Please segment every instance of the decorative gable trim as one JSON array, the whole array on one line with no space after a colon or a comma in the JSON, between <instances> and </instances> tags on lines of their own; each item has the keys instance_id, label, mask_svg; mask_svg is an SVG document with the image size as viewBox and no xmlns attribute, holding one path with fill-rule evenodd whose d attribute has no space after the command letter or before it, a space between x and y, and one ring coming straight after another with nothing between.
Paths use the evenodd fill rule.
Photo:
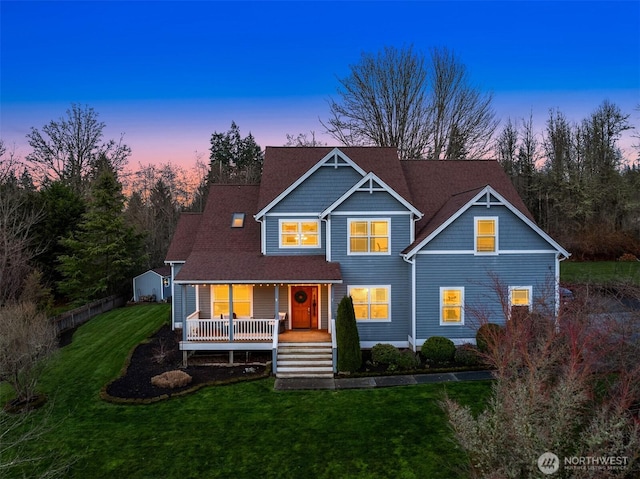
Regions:
<instances>
[{"instance_id":1,"label":"decorative gable trim","mask_svg":"<svg viewBox=\"0 0 640 479\"><path fill-rule=\"evenodd\" d=\"M383 181L374 173L371 172L367 174L344 194L320 214L320 218L324 219L330 214L340 205L356 192L366 192L370 194L374 192L386 192L399 202L404 206L419 219L424 215Z\"/></svg>"},{"instance_id":2,"label":"decorative gable trim","mask_svg":"<svg viewBox=\"0 0 640 479\"><path fill-rule=\"evenodd\" d=\"M366 172L338 148L335 148L326 155L304 174L255 215L255 219L259 221L263 217L274 207L321 167L331 167L336 168L348 166L357 171L360 175L365 176Z\"/></svg>"},{"instance_id":3,"label":"decorative gable trim","mask_svg":"<svg viewBox=\"0 0 640 479\"><path fill-rule=\"evenodd\" d=\"M524 214L490 186L488 185L465 204L423 240L406 253L402 255L408 260L414 257L420 250L458 218L472 206L485 206L489 208L492 206L504 206L508 209L546 241L552 246L555 251L567 258L571 255L561 246Z\"/></svg>"}]
</instances>

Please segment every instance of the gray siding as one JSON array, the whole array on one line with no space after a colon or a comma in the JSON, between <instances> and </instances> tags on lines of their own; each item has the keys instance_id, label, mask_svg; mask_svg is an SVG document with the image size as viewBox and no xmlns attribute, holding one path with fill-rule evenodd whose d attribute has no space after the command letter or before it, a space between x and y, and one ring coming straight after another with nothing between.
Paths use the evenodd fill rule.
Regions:
<instances>
[{"instance_id":1,"label":"gray siding","mask_svg":"<svg viewBox=\"0 0 640 479\"><path fill-rule=\"evenodd\" d=\"M363 177L349 165L337 168L326 166L321 167L274 207L269 213L296 213L300 212L319 213L325 209L338 199L358 181Z\"/></svg>"},{"instance_id":2,"label":"gray siding","mask_svg":"<svg viewBox=\"0 0 640 479\"><path fill-rule=\"evenodd\" d=\"M552 249L549 243L528 226L519 218L504 206L493 206L489 208L485 206L472 206L428 244L427 248L431 250L474 250L474 217L481 216L498 216L499 249L506 250L531 250Z\"/></svg>"},{"instance_id":3,"label":"gray siding","mask_svg":"<svg viewBox=\"0 0 640 479\"><path fill-rule=\"evenodd\" d=\"M198 295L200 315L201 318L211 318L211 286L197 285L198 291Z\"/></svg>"},{"instance_id":4,"label":"gray siding","mask_svg":"<svg viewBox=\"0 0 640 479\"><path fill-rule=\"evenodd\" d=\"M555 254L513 254L493 256L453 255L417 255L416 260L416 296L417 340L421 341L431 336L444 336L452 339L463 338L474 338L482 317L489 321L503 324L505 320L499 295L495 285L496 279L505 289L509 286L533 286L533 307L552 307L556 261ZM460 286L465 288L464 326L456 325L440 326L440 287Z\"/></svg>"},{"instance_id":5,"label":"gray siding","mask_svg":"<svg viewBox=\"0 0 640 479\"><path fill-rule=\"evenodd\" d=\"M400 253L410 242L411 217L407 214L392 214L384 213L377 216L376 211L405 211L407 209L385 192L377 192L372 194L358 193L341 205L337 211L371 210L371 213L359 215L331 215L331 259L341 264L343 283L335 286L334 291L333 317L336 317L338 304L347 293L348 285L391 285L390 322L357 322L361 341L374 342L407 341L411 329L410 265L401 258ZM378 217L391 219L391 255L347 255L348 236L347 231L348 220L359 217L372 218ZM378 208L372 209L373 204Z\"/></svg>"}]
</instances>

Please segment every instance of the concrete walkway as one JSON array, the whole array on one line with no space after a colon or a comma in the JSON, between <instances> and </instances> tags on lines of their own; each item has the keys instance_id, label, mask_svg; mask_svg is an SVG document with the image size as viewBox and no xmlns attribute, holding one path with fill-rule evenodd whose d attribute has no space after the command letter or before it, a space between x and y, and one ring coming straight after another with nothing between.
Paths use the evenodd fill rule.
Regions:
<instances>
[{"instance_id":1,"label":"concrete walkway","mask_svg":"<svg viewBox=\"0 0 640 479\"><path fill-rule=\"evenodd\" d=\"M404 386L420 384L462 381L488 380L493 378L492 371L464 371L466 372L401 375L351 378L347 377L329 378L277 378L274 386L276 390L330 390L353 389L369 389L385 387Z\"/></svg>"}]
</instances>

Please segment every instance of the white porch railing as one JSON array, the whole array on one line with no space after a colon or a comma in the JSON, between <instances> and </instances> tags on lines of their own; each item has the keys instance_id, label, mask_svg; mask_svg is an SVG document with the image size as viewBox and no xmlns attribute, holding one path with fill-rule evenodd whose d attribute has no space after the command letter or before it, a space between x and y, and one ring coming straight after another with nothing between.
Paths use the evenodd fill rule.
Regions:
<instances>
[{"instance_id":1,"label":"white porch railing","mask_svg":"<svg viewBox=\"0 0 640 479\"><path fill-rule=\"evenodd\" d=\"M186 341L272 341L276 320L272 319L248 319L240 318L231 320L233 325L233 333L231 337L230 332L230 319L199 319L199 310L187 317L186 337Z\"/></svg>"}]
</instances>

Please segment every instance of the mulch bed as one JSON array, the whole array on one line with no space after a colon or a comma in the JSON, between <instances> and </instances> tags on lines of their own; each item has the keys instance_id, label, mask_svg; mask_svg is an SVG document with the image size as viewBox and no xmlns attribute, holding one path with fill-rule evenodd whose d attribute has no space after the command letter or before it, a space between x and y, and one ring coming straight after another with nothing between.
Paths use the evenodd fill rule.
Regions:
<instances>
[{"instance_id":1,"label":"mulch bed","mask_svg":"<svg viewBox=\"0 0 640 479\"><path fill-rule=\"evenodd\" d=\"M142 343L135 348L130 357L126 369L121 376L103 388L102 397L113 402L134 403L139 402L144 403L179 395L194 391L205 385L225 384L265 377L269 374L267 362L271 360L271 352L236 352L234 356L234 365L228 365L228 353L217 355L200 355L189 357L189 367L182 368L182 353L179 349L179 335L166 324L146 342ZM171 389L157 387L151 384L151 377L176 369L184 371L192 377L191 383L185 386Z\"/></svg>"}]
</instances>

